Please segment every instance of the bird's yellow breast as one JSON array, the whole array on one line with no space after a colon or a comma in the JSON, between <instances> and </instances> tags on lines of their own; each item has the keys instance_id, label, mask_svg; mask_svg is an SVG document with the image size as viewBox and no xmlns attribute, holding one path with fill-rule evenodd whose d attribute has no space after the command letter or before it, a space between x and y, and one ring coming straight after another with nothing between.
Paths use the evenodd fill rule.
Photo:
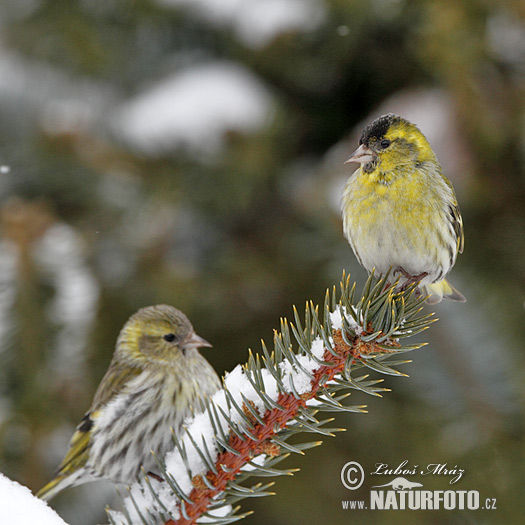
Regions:
<instances>
[{"instance_id":1,"label":"bird's yellow breast","mask_svg":"<svg viewBox=\"0 0 525 525\"><path fill-rule=\"evenodd\" d=\"M383 175L379 173L367 173L361 170L350 183L345 194L345 217L352 221L372 227L377 223L383 224L395 219L397 227L402 227L412 230L422 226L417 221L428 220L430 200L428 193L428 182L425 186L423 178L416 173L407 173L399 175Z\"/></svg>"},{"instance_id":2,"label":"bird's yellow breast","mask_svg":"<svg viewBox=\"0 0 525 525\"><path fill-rule=\"evenodd\" d=\"M374 267L379 273L384 273L391 267L401 267L406 271L414 275L425 272L437 275L446 262L440 254L439 249L444 239L450 237L449 229L443 215L445 213L444 196L446 192L446 184L438 177L430 184L428 179L436 174L420 169L405 169L382 173L378 170L371 172L360 169L348 181L343 197L343 220L344 232L361 264L370 272Z\"/></svg>"}]
</instances>

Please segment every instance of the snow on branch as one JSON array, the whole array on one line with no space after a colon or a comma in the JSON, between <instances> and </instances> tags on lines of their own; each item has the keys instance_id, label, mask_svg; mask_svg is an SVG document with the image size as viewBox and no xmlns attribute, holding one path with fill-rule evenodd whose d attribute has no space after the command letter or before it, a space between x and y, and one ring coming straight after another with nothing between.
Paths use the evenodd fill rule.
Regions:
<instances>
[{"instance_id":1,"label":"snow on branch","mask_svg":"<svg viewBox=\"0 0 525 525\"><path fill-rule=\"evenodd\" d=\"M350 394L348 389L356 389L375 396L388 389L377 386L383 379L369 379L368 372L356 377L355 371L370 370L388 375L405 376L394 367L410 362L398 358L399 354L419 348L422 344L406 345L399 341L426 329L433 320L432 314L421 314L424 297L418 297L414 285L403 291L387 284L387 276L379 280L372 276L368 279L360 299L355 303L355 286L343 275L339 294L327 290L322 317L317 306L307 303L303 322L294 307L294 323L281 319L280 331L274 333L274 350L270 353L263 341L261 354L255 356L251 351L247 364L237 367L225 376L222 389L200 406L201 412L188 421L184 435L175 441L175 449L165 458L156 458L164 479L158 480L148 476L128 489L123 512L107 511L112 525L143 523L147 524L186 525L197 523L230 523L246 517L235 504L243 498L269 496L272 483L258 483L247 488L244 483L251 476L268 477L293 474L295 469L275 469L276 464L293 453L304 454L305 450L320 445L320 440L291 444L288 438L305 433L333 436L334 432L341 429L326 427L333 419L318 420L317 413L325 411L365 412L365 406L349 406L342 403Z\"/></svg>"}]
</instances>

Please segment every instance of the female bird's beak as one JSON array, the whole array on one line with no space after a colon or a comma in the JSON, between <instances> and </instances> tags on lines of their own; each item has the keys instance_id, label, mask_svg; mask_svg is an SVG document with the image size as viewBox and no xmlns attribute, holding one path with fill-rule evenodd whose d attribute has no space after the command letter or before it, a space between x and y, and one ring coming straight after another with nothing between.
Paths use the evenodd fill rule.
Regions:
<instances>
[{"instance_id":1,"label":"female bird's beak","mask_svg":"<svg viewBox=\"0 0 525 525\"><path fill-rule=\"evenodd\" d=\"M357 148L345 162L345 164L353 162L363 164L373 161L376 157L375 153L368 147L363 144Z\"/></svg>"},{"instance_id":2,"label":"female bird's beak","mask_svg":"<svg viewBox=\"0 0 525 525\"><path fill-rule=\"evenodd\" d=\"M185 349L190 349L204 347L213 347L210 343L203 338L199 336L194 332L192 331L185 340L181 346Z\"/></svg>"}]
</instances>

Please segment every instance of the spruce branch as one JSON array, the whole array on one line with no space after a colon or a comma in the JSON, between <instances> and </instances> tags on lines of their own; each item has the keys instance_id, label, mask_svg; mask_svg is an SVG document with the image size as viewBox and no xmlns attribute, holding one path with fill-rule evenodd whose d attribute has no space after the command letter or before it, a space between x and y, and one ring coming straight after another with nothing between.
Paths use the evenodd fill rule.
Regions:
<instances>
[{"instance_id":1,"label":"spruce branch","mask_svg":"<svg viewBox=\"0 0 525 525\"><path fill-rule=\"evenodd\" d=\"M322 312L312 302L307 303L303 320L295 308L293 323L281 318L280 331L274 332L274 348L271 354L263 341L261 355L250 352L247 364L237 367L223 379L223 389L201 404L201 412L190 421L183 437L175 441L175 450L165 459L156 458L165 483L148 477L131 487L124 501L124 514L108 510L111 524L130 523L188 525L201 522L221 524L236 522L246 516L233 506L244 498L267 496L273 483L246 486L245 482L252 476L265 477L294 474L295 469L276 469L276 465L291 454L304 454L305 450L319 445L322 441L288 442L291 437L306 433L330 436L341 429L327 427L334 419L319 420L316 415L323 411L364 413L366 405L354 406L342 404L353 389L378 397L389 389L378 386L382 379L370 379L368 372L357 376L354 372L371 370L384 375L407 376L396 368L410 361L399 358L400 354L419 348L424 344L405 345L403 340L424 330L434 321L433 314L421 314L425 297L418 297L415 285L403 290L387 283L388 276L378 279L370 275L359 300L355 302L355 286L344 273L339 290L327 291Z\"/></svg>"}]
</instances>

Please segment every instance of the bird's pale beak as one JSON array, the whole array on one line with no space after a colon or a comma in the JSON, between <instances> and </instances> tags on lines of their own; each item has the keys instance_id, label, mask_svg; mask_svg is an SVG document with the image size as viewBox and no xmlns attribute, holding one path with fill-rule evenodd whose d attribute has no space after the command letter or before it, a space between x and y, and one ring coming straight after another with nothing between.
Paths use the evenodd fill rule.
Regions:
<instances>
[{"instance_id":1,"label":"bird's pale beak","mask_svg":"<svg viewBox=\"0 0 525 525\"><path fill-rule=\"evenodd\" d=\"M375 154L370 148L363 144L361 144L351 155L345 162L345 164L354 162L356 163L365 164L372 161L376 158Z\"/></svg>"},{"instance_id":2,"label":"bird's pale beak","mask_svg":"<svg viewBox=\"0 0 525 525\"><path fill-rule=\"evenodd\" d=\"M194 332L191 332L185 340L181 346L185 349L191 349L203 347L213 347L210 343L203 338L199 336Z\"/></svg>"}]
</instances>

